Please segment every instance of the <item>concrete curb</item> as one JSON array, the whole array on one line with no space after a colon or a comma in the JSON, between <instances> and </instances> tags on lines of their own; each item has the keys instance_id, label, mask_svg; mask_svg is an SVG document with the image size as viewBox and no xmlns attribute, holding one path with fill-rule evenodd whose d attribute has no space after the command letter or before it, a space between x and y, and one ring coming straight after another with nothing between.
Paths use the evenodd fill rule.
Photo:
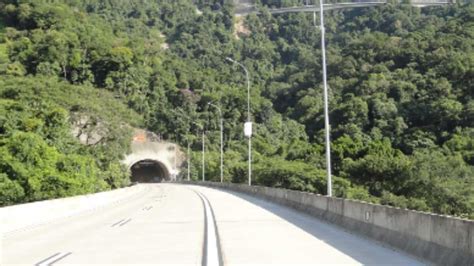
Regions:
<instances>
[{"instance_id":1,"label":"concrete curb","mask_svg":"<svg viewBox=\"0 0 474 266\"><path fill-rule=\"evenodd\" d=\"M245 185L241 184L205 182L182 182L184 183L230 190L243 193L262 198L293 208L347 229L352 232L368 237L438 265L474 265L474 221L447 216L415 211L368 203L360 201L335 198L309 193L284 189Z\"/></svg>"}]
</instances>

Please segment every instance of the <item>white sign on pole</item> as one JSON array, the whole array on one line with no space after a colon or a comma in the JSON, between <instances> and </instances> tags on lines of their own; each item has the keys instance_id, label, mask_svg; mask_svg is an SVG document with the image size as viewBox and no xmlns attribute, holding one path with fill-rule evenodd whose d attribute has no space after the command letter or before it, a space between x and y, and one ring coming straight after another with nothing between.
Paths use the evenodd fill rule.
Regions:
<instances>
[{"instance_id":1,"label":"white sign on pole","mask_svg":"<svg viewBox=\"0 0 474 266\"><path fill-rule=\"evenodd\" d=\"M244 135L247 137L251 137L252 135L252 122L246 122L244 125Z\"/></svg>"}]
</instances>

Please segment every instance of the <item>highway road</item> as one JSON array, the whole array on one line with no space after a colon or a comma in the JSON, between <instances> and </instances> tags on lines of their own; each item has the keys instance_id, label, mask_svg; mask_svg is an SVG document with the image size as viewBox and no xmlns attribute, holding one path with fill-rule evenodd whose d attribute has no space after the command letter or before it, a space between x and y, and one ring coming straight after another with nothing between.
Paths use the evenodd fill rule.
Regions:
<instances>
[{"instance_id":1,"label":"highway road","mask_svg":"<svg viewBox=\"0 0 474 266\"><path fill-rule=\"evenodd\" d=\"M350 2L332 3L324 4L324 10L328 11L331 10L354 8L374 7L384 5L388 2L386 1L381 1L373 0L375 1L357 2ZM300 6L288 7L269 9L268 11L272 14L297 13L302 12L319 12L320 10L319 5L307 5L305 6ZM236 11L236 16L245 16L254 13L259 13L255 7L254 1L246 0L242 0L237 4ZM447 5L452 4L448 1L438 2L433 2L428 1L424 2L418 2L410 4L416 7L423 7L436 6Z\"/></svg>"},{"instance_id":2,"label":"highway road","mask_svg":"<svg viewBox=\"0 0 474 266\"><path fill-rule=\"evenodd\" d=\"M104 265L136 265L153 264L218 265L269 264L292 265L302 264L323 265L331 264L350 265L423 265L420 261L371 241L357 236L304 214L288 208L246 195L197 186L173 184L143 184L144 189L119 203L115 203L66 218L2 235L1 258L0 265L85 265L89 264Z\"/></svg>"}]
</instances>

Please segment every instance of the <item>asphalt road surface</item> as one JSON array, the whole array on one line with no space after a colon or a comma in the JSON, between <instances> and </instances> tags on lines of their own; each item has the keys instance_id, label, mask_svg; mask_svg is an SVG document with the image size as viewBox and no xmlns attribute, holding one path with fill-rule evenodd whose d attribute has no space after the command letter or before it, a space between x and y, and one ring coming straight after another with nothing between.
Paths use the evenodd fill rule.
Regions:
<instances>
[{"instance_id":1,"label":"asphalt road surface","mask_svg":"<svg viewBox=\"0 0 474 266\"><path fill-rule=\"evenodd\" d=\"M153 264L212 265L254 265L269 264L292 265L302 264L321 265L423 265L420 261L364 238L357 236L309 216L285 207L246 195L196 186L173 184L146 184L142 193L133 195L125 201L38 226L2 235L0 265L136 265Z\"/></svg>"}]
</instances>

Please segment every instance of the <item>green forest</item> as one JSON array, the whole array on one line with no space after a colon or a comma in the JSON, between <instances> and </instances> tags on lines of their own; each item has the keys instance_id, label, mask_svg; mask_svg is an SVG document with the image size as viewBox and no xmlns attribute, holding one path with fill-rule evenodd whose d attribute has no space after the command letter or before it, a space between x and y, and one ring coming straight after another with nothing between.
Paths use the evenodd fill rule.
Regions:
<instances>
[{"instance_id":1,"label":"green forest","mask_svg":"<svg viewBox=\"0 0 474 266\"><path fill-rule=\"evenodd\" d=\"M314 24L312 13L269 14L268 7L281 6L273 1L259 1L259 13L237 18L232 1L152 0L0 0L0 206L100 191L126 186L130 183L129 174L120 161L129 149L132 127L145 128L185 147L189 141L193 150L192 178L198 180L200 176L199 158L201 146L197 124L204 124L207 140L206 179L219 181L219 113L207 103L212 102L221 107L224 119L225 182L247 182L247 143L242 131L247 117L247 95L244 71L224 58L234 58L249 69L251 84L251 114L254 122L253 151L253 184L326 194L324 126L320 31ZM474 219L474 4L458 4L436 7L418 8L402 4L388 4L378 7L325 11L334 192L335 196ZM81 143L76 130L98 133L101 138L93 143ZM301 1L285 1L292 5Z\"/></svg>"}]
</instances>

